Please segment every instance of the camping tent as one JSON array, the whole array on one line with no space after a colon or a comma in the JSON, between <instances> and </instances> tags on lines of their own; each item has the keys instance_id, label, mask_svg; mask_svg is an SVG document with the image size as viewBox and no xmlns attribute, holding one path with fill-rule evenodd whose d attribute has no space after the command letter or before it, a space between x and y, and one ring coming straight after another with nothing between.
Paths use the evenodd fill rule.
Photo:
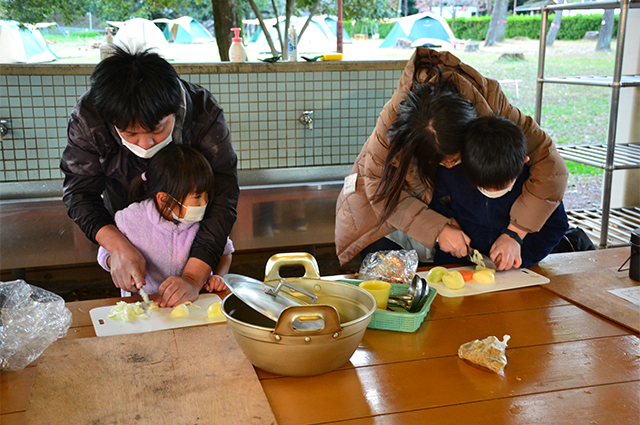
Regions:
<instances>
[{"instance_id":1,"label":"camping tent","mask_svg":"<svg viewBox=\"0 0 640 425\"><path fill-rule=\"evenodd\" d=\"M319 15L318 18L320 20L326 25L333 36L337 38L337 18L332 16L324 15ZM343 29L343 43L352 43L352 39L346 30Z\"/></svg>"},{"instance_id":2,"label":"camping tent","mask_svg":"<svg viewBox=\"0 0 640 425\"><path fill-rule=\"evenodd\" d=\"M46 43L42 35L37 29L19 28L20 22L0 20L0 63L6 64L23 62L28 63L55 61L58 57L54 54Z\"/></svg>"},{"instance_id":3,"label":"camping tent","mask_svg":"<svg viewBox=\"0 0 640 425\"><path fill-rule=\"evenodd\" d=\"M303 34L298 41L298 54L307 55L313 53L328 53L335 52L337 48L337 39L325 22L323 16L314 16ZM259 27L249 42L253 43L253 49L257 48L259 52L269 52L269 46L265 36ZM276 18L265 19L265 24L269 30L273 42L276 49L280 48L279 40L275 26ZM291 16L291 21L299 34L305 23L308 17L297 17ZM284 40L285 17L280 16L278 26L282 34ZM243 21L245 24L250 22Z\"/></svg>"},{"instance_id":4,"label":"camping tent","mask_svg":"<svg viewBox=\"0 0 640 425\"><path fill-rule=\"evenodd\" d=\"M132 50L149 49L169 59L168 54L169 45L162 32L152 21L140 18L135 18L124 22L120 22L108 21L108 24L119 28L114 38L114 44L122 47L126 47Z\"/></svg>"},{"instance_id":5,"label":"camping tent","mask_svg":"<svg viewBox=\"0 0 640 425\"><path fill-rule=\"evenodd\" d=\"M444 43L454 43L456 40L450 28L444 19L430 13L426 12L397 19L396 23L379 47L382 48L394 47L399 38L409 39L412 43L420 39L424 39L423 43L441 44Z\"/></svg>"},{"instance_id":6,"label":"camping tent","mask_svg":"<svg viewBox=\"0 0 640 425\"><path fill-rule=\"evenodd\" d=\"M170 42L186 44L195 43L204 43L213 42L214 39L207 29L194 19L188 16L184 16L177 19L170 20L165 18L161 19L155 19L153 23L164 23L166 24L163 30L163 33L166 39Z\"/></svg>"}]
</instances>

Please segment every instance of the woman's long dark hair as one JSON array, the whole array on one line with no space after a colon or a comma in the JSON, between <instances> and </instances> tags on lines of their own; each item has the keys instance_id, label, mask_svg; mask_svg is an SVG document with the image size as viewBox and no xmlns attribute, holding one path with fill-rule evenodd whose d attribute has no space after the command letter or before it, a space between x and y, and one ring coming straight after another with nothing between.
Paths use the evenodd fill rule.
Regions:
<instances>
[{"instance_id":1,"label":"woman's long dark hair","mask_svg":"<svg viewBox=\"0 0 640 425\"><path fill-rule=\"evenodd\" d=\"M405 179L411 161L414 156L418 163L418 174L423 183L433 189L435 174L439 163L447 156L462 152L467 126L478 116L472 102L463 98L455 86L440 79L440 83L432 84L414 84L414 88L408 92L407 97L399 106L397 119L392 123L388 132L388 154L376 195L377 199L385 200L380 224L388 219L397 205L405 183ZM393 164L397 159L397 165Z\"/></svg>"},{"instance_id":2,"label":"woman's long dark hair","mask_svg":"<svg viewBox=\"0 0 640 425\"><path fill-rule=\"evenodd\" d=\"M139 176L132 182L129 193L130 202L138 202L148 199L153 199L162 217L169 217L171 212L177 205L176 201L183 202L187 195L194 193L199 194L207 192L211 198L214 185L214 176L210 164L202 154L194 148L188 145L170 143L158 153L152 157L145 172L146 181ZM171 196L164 204L163 209L157 204L156 195L160 192L165 192Z\"/></svg>"}]
</instances>

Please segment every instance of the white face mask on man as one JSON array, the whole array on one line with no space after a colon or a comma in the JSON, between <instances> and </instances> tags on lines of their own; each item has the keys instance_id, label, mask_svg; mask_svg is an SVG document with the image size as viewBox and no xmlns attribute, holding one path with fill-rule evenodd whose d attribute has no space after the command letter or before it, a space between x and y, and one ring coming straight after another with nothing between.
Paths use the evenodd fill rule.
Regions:
<instances>
[{"instance_id":1,"label":"white face mask on man","mask_svg":"<svg viewBox=\"0 0 640 425\"><path fill-rule=\"evenodd\" d=\"M175 118L172 125L171 131L166 139L161 142L156 144L148 149L145 149L135 144L126 141L118 129L116 127L116 130L121 138L123 145L129 149L133 153L137 156L144 159L148 159L152 157L156 154L167 145L172 142L172 136L173 130L175 126Z\"/></svg>"},{"instance_id":2,"label":"white face mask on man","mask_svg":"<svg viewBox=\"0 0 640 425\"><path fill-rule=\"evenodd\" d=\"M185 209L185 213L184 217L180 218L174 211L171 211L173 218L178 221L183 223L190 224L200 222L204 217L207 205L206 204L199 206L186 206L181 203L172 197L177 203Z\"/></svg>"},{"instance_id":3,"label":"white face mask on man","mask_svg":"<svg viewBox=\"0 0 640 425\"><path fill-rule=\"evenodd\" d=\"M512 190L513 187L515 183L515 179L510 185L510 186L504 189L496 191L489 191L483 188L479 187L477 189L484 195L489 198L496 199L494 198L499 198L505 195Z\"/></svg>"}]
</instances>

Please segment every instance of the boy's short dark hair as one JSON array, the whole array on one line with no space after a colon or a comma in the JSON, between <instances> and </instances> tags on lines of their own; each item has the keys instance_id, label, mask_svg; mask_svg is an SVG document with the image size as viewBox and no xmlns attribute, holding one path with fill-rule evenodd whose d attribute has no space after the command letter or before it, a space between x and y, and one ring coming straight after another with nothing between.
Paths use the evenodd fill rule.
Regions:
<instances>
[{"instance_id":1,"label":"boy's short dark hair","mask_svg":"<svg viewBox=\"0 0 640 425\"><path fill-rule=\"evenodd\" d=\"M521 174L527 154L527 144L526 137L520 127L508 119L498 116L478 117L467 129L465 145L461 156L463 169L470 185L487 189L503 189Z\"/></svg>"},{"instance_id":2,"label":"boy's short dark hair","mask_svg":"<svg viewBox=\"0 0 640 425\"><path fill-rule=\"evenodd\" d=\"M122 130L133 124L139 125L149 130L153 130L164 117L178 112L182 102L181 88L178 75L174 68L164 59L159 55L148 50L132 52L124 48L116 46L114 55L102 60L96 67L92 75L91 96L97 111L104 120Z\"/></svg>"}]
</instances>

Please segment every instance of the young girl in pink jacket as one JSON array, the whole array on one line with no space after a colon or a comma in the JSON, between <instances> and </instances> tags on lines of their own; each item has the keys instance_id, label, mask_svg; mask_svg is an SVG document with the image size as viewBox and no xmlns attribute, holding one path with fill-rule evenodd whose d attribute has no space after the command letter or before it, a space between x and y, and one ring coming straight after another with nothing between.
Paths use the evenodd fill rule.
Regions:
<instances>
[{"instance_id":1,"label":"young girl in pink jacket","mask_svg":"<svg viewBox=\"0 0 640 425\"><path fill-rule=\"evenodd\" d=\"M209 196L213 188L214 176L210 165L203 155L190 146L172 143L164 148L150 160L146 172L135 179L131 186L130 193L131 205L115 214L116 226L142 254L146 261L146 273L144 289L147 294L154 294L167 289L166 286L171 285L171 276L180 276L189 258L190 249L206 210ZM231 241L228 237L221 260L203 287L210 292L224 290L226 286L222 278L229 270L234 249ZM105 270L110 272L110 254L101 246L98 253L98 262Z\"/></svg>"}]
</instances>

